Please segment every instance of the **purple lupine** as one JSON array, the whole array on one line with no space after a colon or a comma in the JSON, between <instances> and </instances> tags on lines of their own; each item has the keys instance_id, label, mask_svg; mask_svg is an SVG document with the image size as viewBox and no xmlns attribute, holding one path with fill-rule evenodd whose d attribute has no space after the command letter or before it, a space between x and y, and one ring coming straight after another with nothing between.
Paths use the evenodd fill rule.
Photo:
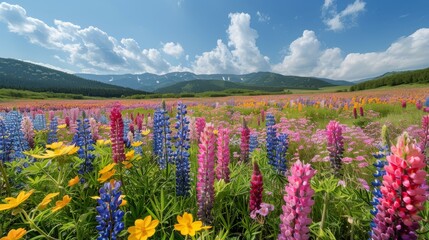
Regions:
<instances>
[{"instance_id":1,"label":"purple lupine","mask_svg":"<svg viewBox=\"0 0 429 240\"><path fill-rule=\"evenodd\" d=\"M339 123L340 122L334 121L333 120L328 123L326 130L327 138L327 149L329 152L329 158L331 162L331 166L333 169L336 176L340 175L341 168L344 149L344 146L342 132L342 128Z\"/></svg>"},{"instance_id":2,"label":"purple lupine","mask_svg":"<svg viewBox=\"0 0 429 240\"><path fill-rule=\"evenodd\" d=\"M22 119L21 124L21 131L23 132L24 136L28 143L30 148L33 148L34 146L34 136L35 136L33 124L31 120L28 116L24 116Z\"/></svg>"},{"instance_id":3,"label":"purple lupine","mask_svg":"<svg viewBox=\"0 0 429 240\"><path fill-rule=\"evenodd\" d=\"M214 170L215 144L215 140L214 129L213 124L207 123L202 133L201 134L199 147L198 162L197 187L196 185L198 209L198 217L203 221L204 225L210 224L212 220L212 216L211 211L213 207L214 199L214 177L215 175Z\"/></svg>"},{"instance_id":4,"label":"purple lupine","mask_svg":"<svg viewBox=\"0 0 429 240\"><path fill-rule=\"evenodd\" d=\"M227 184L230 180L229 177L230 173L229 166L230 159L229 138L230 130L227 128L219 128L218 132L217 143L217 160L216 175L218 180L223 179Z\"/></svg>"},{"instance_id":5,"label":"purple lupine","mask_svg":"<svg viewBox=\"0 0 429 240\"><path fill-rule=\"evenodd\" d=\"M309 239L309 230L308 226L311 222L311 219L307 216L311 213L311 208L314 203L313 197L314 191L311 187L310 181L317 171L313 169L310 164L304 164L298 159L290 169L290 176L288 176L288 184L285 188L286 194L284 197L285 205L282 206L283 213L280 217L281 221L280 226L280 233L278 236L278 240Z\"/></svg>"},{"instance_id":6,"label":"purple lupine","mask_svg":"<svg viewBox=\"0 0 429 240\"><path fill-rule=\"evenodd\" d=\"M246 121L243 118L243 123L242 127L241 132L240 155L240 161L243 162L248 162L249 156L249 148L250 134L250 130L247 125Z\"/></svg>"}]
</instances>

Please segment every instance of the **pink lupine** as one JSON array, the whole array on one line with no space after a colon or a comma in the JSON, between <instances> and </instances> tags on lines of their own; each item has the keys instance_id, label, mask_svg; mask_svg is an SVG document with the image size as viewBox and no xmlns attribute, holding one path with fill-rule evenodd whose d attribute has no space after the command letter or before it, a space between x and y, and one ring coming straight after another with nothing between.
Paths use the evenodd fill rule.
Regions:
<instances>
[{"instance_id":1,"label":"pink lupine","mask_svg":"<svg viewBox=\"0 0 429 240\"><path fill-rule=\"evenodd\" d=\"M203 221L205 225L210 224L212 220L212 216L211 211L213 207L214 199L214 181L215 175L214 171L215 159L215 140L214 129L213 124L207 123L202 133L201 134L199 146L198 163L197 183L196 187L198 208L198 217Z\"/></svg>"},{"instance_id":2,"label":"pink lupine","mask_svg":"<svg viewBox=\"0 0 429 240\"><path fill-rule=\"evenodd\" d=\"M358 116L357 114L357 110L355 106L353 109L353 115L356 120Z\"/></svg>"},{"instance_id":3,"label":"pink lupine","mask_svg":"<svg viewBox=\"0 0 429 240\"><path fill-rule=\"evenodd\" d=\"M364 114L364 111L362 106L361 105L359 109L360 113L360 117L361 115L363 118Z\"/></svg>"},{"instance_id":4,"label":"pink lupine","mask_svg":"<svg viewBox=\"0 0 429 240\"><path fill-rule=\"evenodd\" d=\"M227 128L219 128L218 132L217 143L217 160L216 175L218 180L223 179L224 179L224 181L228 183L230 181L229 177L230 173L229 166L230 159L229 138L230 130Z\"/></svg>"},{"instance_id":5,"label":"pink lupine","mask_svg":"<svg viewBox=\"0 0 429 240\"><path fill-rule=\"evenodd\" d=\"M249 208L251 213L260 209L261 208L263 188L263 177L261 173L258 165L256 161L253 164L253 170L251 180L250 182L251 186L250 193Z\"/></svg>"},{"instance_id":6,"label":"pink lupine","mask_svg":"<svg viewBox=\"0 0 429 240\"><path fill-rule=\"evenodd\" d=\"M201 117L200 118L196 118L195 125L196 132L196 136L198 140L199 142L200 140L201 134L203 131L206 125L206 123L205 118Z\"/></svg>"},{"instance_id":7,"label":"pink lupine","mask_svg":"<svg viewBox=\"0 0 429 240\"><path fill-rule=\"evenodd\" d=\"M125 160L125 155L123 129L124 125L121 112L120 111L120 106L116 106L111 110L110 117L110 128L111 126L110 134L112 149L112 153L113 159L115 163L121 162Z\"/></svg>"},{"instance_id":8,"label":"pink lupine","mask_svg":"<svg viewBox=\"0 0 429 240\"><path fill-rule=\"evenodd\" d=\"M27 141L31 149L32 148L34 147L34 136L35 136L33 124L31 120L28 116L24 116L22 119L21 124L21 130L24 135L24 137Z\"/></svg>"},{"instance_id":9,"label":"pink lupine","mask_svg":"<svg viewBox=\"0 0 429 240\"><path fill-rule=\"evenodd\" d=\"M280 233L278 236L278 240L309 239L309 230L308 226L311 222L311 219L307 216L310 214L312 205L314 204L314 200L312 198L314 194L314 190L312 189L310 184L311 178L315 175L316 171L312 168L310 164L304 164L299 160L290 168L290 174L288 177L288 184L285 188L286 194L284 197L285 205L282 206L283 213L280 217L281 221L280 226Z\"/></svg>"},{"instance_id":10,"label":"pink lupine","mask_svg":"<svg viewBox=\"0 0 429 240\"><path fill-rule=\"evenodd\" d=\"M94 141L95 142L100 139L101 139L101 137L99 133L99 128L100 124L98 123L97 122L94 118L90 118L89 121L91 134L92 138Z\"/></svg>"},{"instance_id":11,"label":"pink lupine","mask_svg":"<svg viewBox=\"0 0 429 240\"><path fill-rule=\"evenodd\" d=\"M333 169L335 174L338 175L340 174L344 149L343 137L342 132L342 128L339 123L340 122L334 121L330 121L328 125L327 126L326 132L327 136L327 149L329 152L329 158L331 162L331 166Z\"/></svg>"},{"instance_id":12,"label":"pink lupine","mask_svg":"<svg viewBox=\"0 0 429 240\"><path fill-rule=\"evenodd\" d=\"M420 148L423 155L425 156L426 152L426 150L429 146L429 115L427 115L422 118L422 131L420 135ZM429 165L429 159L426 159L426 161Z\"/></svg>"},{"instance_id":13,"label":"pink lupine","mask_svg":"<svg viewBox=\"0 0 429 240\"><path fill-rule=\"evenodd\" d=\"M372 238L376 240L381 239L417 239L417 235L416 230L419 229L419 222L421 218L418 214L424 207L424 203L426 199L426 192L424 186L426 174L424 170L425 166L424 157L420 149L410 141L408 134L404 133L398 139L396 146L391 146L391 155L387 156L388 165L385 167L386 175L383 176L383 184L380 188L382 195L379 199L378 212L374 219L375 227L373 230Z\"/></svg>"},{"instance_id":14,"label":"pink lupine","mask_svg":"<svg viewBox=\"0 0 429 240\"><path fill-rule=\"evenodd\" d=\"M249 158L249 150L250 134L250 130L247 126L247 124L245 120L243 118L243 123L242 127L241 132L240 155L240 161L245 162L247 162Z\"/></svg>"}]
</instances>

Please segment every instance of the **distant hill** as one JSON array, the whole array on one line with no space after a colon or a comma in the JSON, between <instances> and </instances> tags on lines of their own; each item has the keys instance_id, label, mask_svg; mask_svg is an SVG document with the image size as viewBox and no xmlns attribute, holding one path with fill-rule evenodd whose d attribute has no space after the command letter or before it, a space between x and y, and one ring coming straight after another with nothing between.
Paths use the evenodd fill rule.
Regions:
<instances>
[{"instance_id":1,"label":"distant hill","mask_svg":"<svg viewBox=\"0 0 429 240\"><path fill-rule=\"evenodd\" d=\"M154 91L178 83L193 80L220 80L230 82L252 84L252 85L265 86L268 84L273 87L283 87L309 89L316 89L322 87L337 85L352 85L354 84L346 81L341 81L326 79L322 79L311 77L286 76L279 74L268 72L262 72L238 75L234 74L196 74L189 72L173 72L163 75L159 75L147 73L141 74L106 75L82 74L76 74L76 75L84 78L125 87L146 91Z\"/></svg>"},{"instance_id":2,"label":"distant hill","mask_svg":"<svg viewBox=\"0 0 429 240\"><path fill-rule=\"evenodd\" d=\"M351 91L370 89L386 86L394 86L403 84L418 83L429 83L429 67L424 69L417 70L398 72L390 72L383 75L372 80L367 81L359 83L351 87Z\"/></svg>"},{"instance_id":3,"label":"distant hill","mask_svg":"<svg viewBox=\"0 0 429 240\"><path fill-rule=\"evenodd\" d=\"M274 92L281 92L284 88L280 87L258 86L240 83L231 82L220 80L191 80L189 81L181 82L162 88L156 90L157 93L199 93L211 91L222 91L234 89L241 89L257 91Z\"/></svg>"},{"instance_id":4,"label":"distant hill","mask_svg":"<svg viewBox=\"0 0 429 240\"><path fill-rule=\"evenodd\" d=\"M135 89L125 88L81 78L74 75L44 67L39 65L13 59L0 58L0 88L5 88L25 90L40 92L69 93L67 94L79 94L87 96L112 97L121 97L122 95L127 96L135 94L144 94L144 92Z\"/></svg>"}]
</instances>

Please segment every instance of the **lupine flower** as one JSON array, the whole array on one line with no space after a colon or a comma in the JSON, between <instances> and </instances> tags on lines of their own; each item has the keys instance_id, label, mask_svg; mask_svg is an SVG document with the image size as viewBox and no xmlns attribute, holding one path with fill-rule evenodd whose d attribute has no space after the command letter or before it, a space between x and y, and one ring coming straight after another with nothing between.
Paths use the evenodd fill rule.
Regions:
<instances>
[{"instance_id":1,"label":"lupine flower","mask_svg":"<svg viewBox=\"0 0 429 240\"><path fill-rule=\"evenodd\" d=\"M307 216L311 213L311 208L314 203L312 199L314 192L310 184L311 178L315 175L316 171L312 169L310 164L304 164L298 159L290 169L290 174L288 177L288 184L285 188L286 194L284 197L285 205L282 206L283 213L280 217L281 221L280 226L280 233L278 236L278 240L295 239L309 239L309 230L308 226L311 222L311 219Z\"/></svg>"},{"instance_id":2,"label":"lupine flower","mask_svg":"<svg viewBox=\"0 0 429 240\"><path fill-rule=\"evenodd\" d=\"M92 152L95 150L94 143L91 133L90 125L88 119L84 119L83 122L79 119L77 122L77 130L74 135L73 142L79 147L78 154L79 158L83 159L84 161L79 167L78 173L81 175L93 171L93 160L95 159L95 155ZM82 177L81 181L84 182L84 180Z\"/></svg>"},{"instance_id":3,"label":"lupine flower","mask_svg":"<svg viewBox=\"0 0 429 240\"><path fill-rule=\"evenodd\" d=\"M16 111L10 111L6 116L4 122L6 129L8 133L10 144L10 148L9 155L8 157L9 161L16 159L25 158L25 156L23 152L29 148L28 142L24 136L24 134L21 130L21 125L22 117L20 113Z\"/></svg>"},{"instance_id":4,"label":"lupine flower","mask_svg":"<svg viewBox=\"0 0 429 240\"><path fill-rule=\"evenodd\" d=\"M203 224L202 221L193 221L193 215L186 212L182 216L178 215L177 220L178 224L174 224L174 228L176 231L180 231L181 234L185 236L191 236L191 237L195 236L196 232L200 231L200 230L212 228L209 226L204 226L203 228Z\"/></svg>"},{"instance_id":5,"label":"lupine flower","mask_svg":"<svg viewBox=\"0 0 429 240\"><path fill-rule=\"evenodd\" d=\"M334 172L337 176L340 175L342 160L344 149L343 139L342 132L342 128L337 121L330 121L328 125L327 126L326 132L327 136L327 149L329 152L329 158L331 162L331 167L333 168Z\"/></svg>"},{"instance_id":6,"label":"lupine flower","mask_svg":"<svg viewBox=\"0 0 429 240\"><path fill-rule=\"evenodd\" d=\"M33 148L34 146L34 129L33 124L31 120L28 116L22 117L21 128L22 133L23 131L24 137L28 143L30 148Z\"/></svg>"},{"instance_id":7,"label":"lupine flower","mask_svg":"<svg viewBox=\"0 0 429 240\"><path fill-rule=\"evenodd\" d=\"M227 184L230 180L229 178L230 172L229 167L230 157L229 140L230 130L227 128L219 128L218 132L217 143L217 158L216 175L218 180L219 180L223 179Z\"/></svg>"},{"instance_id":8,"label":"lupine flower","mask_svg":"<svg viewBox=\"0 0 429 240\"><path fill-rule=\"evenodd\" d=\"M422 118L422 131L420 137L420 148L422 152L423 155L426 156L426 150L429 146L429 115L427 115ZM429 164L429 159L426 159L427 164Z\"/></svg>"},{"instance_id":9,"label":"lupine flower","mask_svg":"<svg viewBox=\"0 0 429 240\"><path fill-rule=\"evenodd\" d=\"M110 239L114 240L118 239L118 234L124 229L124 225L123 220L124 213L119 207L122 202L120 189L121 183L117 181L113 180L110 182L106 183L101 187L99 191L100 195L100 199L97 200L98 204L96 208L98 215L96 216L96 220L98 224L96 228L99 234L97 239L101 240L104 239Z\"/></svg>"},{"instance_id":10,"label":"lupine flower","mask_svg":"<svg viewBox=\"0 0 429 240\"><path fill-rule=\"evenodd\" d=\"M251 135L250 133L249 144L249 153L251 153L257 148L258 148L259 143L258 142L258 135L256 133L252 133Z\"/></svg>"},{"instance_id":11,"label":"lupine flower","mask_svg":"<svg viewBox=\"0 0 429 240\"><path fill-rule=\"evenodd\" d=\"M38 131L46 129L46 119L44 114L36 114L33 121L34 129Z\"/></svg>"},{"instance_id":12,"label":"lupine flower","mask_svg":"<svg viewBox=\"0 0 429 240\"><path fill-rule=\"evenodd\" d=\"M250 183L251 186L250 191L249 208L251 213L260 209L261 208L263 188L263 177L261 173L258 165L256 161L253 164L253 170Z\"/></svg>"},{"instance_id":13,"label":"lupine flower","mask_svg":"<svg viewBox=\"0 0 429 240\"><path fill-rule=\"evenodd\" d=\"M175 127L177 130L177 134L173 137L176 141L175 145L176 149L174 156L175 156L176 172L176 194L179 196L188 196L191 187L190 184L190 166L189 159L190 155L188 151L190 147L189 143L190 139L189 132L189 121L185 114L187 114L186 105L179 103L177 108L178 110L176 118L177 120Z\"/></svg>"},{"instance_id":14,"label":"lupine flower","mask_svg":"<svg viewBox=\"0 0 429 240\"><path fill-rule=\"evenodd\" d=\"M275 120L273 115L269 113L269 114L266 115L266 135L267 133L266 140L266 145L267 153L268 163L274 167L275 165L275 156L277 141L275 124Z\"/></svg>"},{"instance_id":15,"label":"lupine flower","mask_svg":"<svg viewBox=\"0 0 429 240\"><path fill-rule=\"evenodd\" d=\"M196 133L198 141L200 141L200 138L201 134L203 131L205 127L206 123L205 118L201 117L197 118L196 117L195 125Z\"/></svg>"},{"instance_id":16,"label":"lupine flower","mask_svg":"<svg viewBox=\"0 0 429 240\"><path fill-rule=\"evenodd\" d=\"M143 219L139 219L135 220L135 225L131 227L129 227L127 231L131 234L130 235L127 240L145 240L154 235L155 233L155 229L158 225L159 224L159 220L152 220L152 219L151 215L147 216Z\"/></svg>"},{"instance_id":17,"label":"lupine flower","mask_svg":"<svg viewBox=\"0 0 429 240\"><path fill-rule=\"evenodd\" d=\"M17 207L25 201L33 194L34 190L31 190L27 192L23 191L21 191L16 198L12 197L5 198L5 204L0 204L0 211L2 211L15 208Z\"/></svg>"},{"instance_id":18,"label":"lupine flower","mask_svg":"<svg viewBox=\"0 0 429 240\"><path fill-rule=\"evenodd\" d=\"M0 161L5 162L6 162L10 161L9 156L10 156L11 148L11 141L5 125L3 120L1 118L0 120Z\"/></svg>"},{"instance_id":19,"label":"lupine flower","mask_svg":"<svg viewBox=\"0 0 429 240\"><path fill-rule=\"evenodd\" d=\"M214 129L213 124L207 123L201 135L200 139L198 159L198 165L197 184L196 188L197 194L198 212L198 216L205 224L209 224L212 220L212 216L211 211L213 206L214 200L214 167L215 145L215 140Z\"/></svg>"},{"instance_id":20,"label":"lupine flower","mask_svg":"<svg viewBox=\"0 0 429 240\"><path fill-rule=\"evenodd\" d=\"M112 151L113 159L115 163L121 162L125 160L124 139L123 131L124 125L122 118L122 115L120 111L120 107L119 106L115 106L111 111L110 116L110 127L111 125L110 135L112 146Z\"/></svg>"},{"instance_id":21,"label":"lupine flower","mask_svg":"<svg viewBox=\"0 0 429 240\"><path fill-rule=\"evenodd\" d=\"M398 139L396 146L392 146L391 151L391 155L387 156L388 165L385 167L386 173L383 177L383 184L381 188L382 197L379 199L378 212L374 219L375 227L373 230L372 238L376 240L381 239L417 239L417 235L416 230L419 229L419 222L421 219L419 212L424 209L424 203L426 199L426 192L423 186L426 177L424 157L419 148L411 142L406 133L404 133Z\"/></svg>"},{"instance_id":22,"label":"lupine flower","mask_svg":"<svg viewBox=\"0 0 429 240\"><path fill-rule=\"evenodd\" d=\"M249 158L249 144L250 134L250 130L247 126L245 119L243 119L243 122L241 131L240 154L240 161L245 162L247 162Z\"/></svg>"},{"instance_id":23,"label":"lupine flower","mask_svg":"<svg viewBox=\"0 0 429 240\"><path fill-rule=\"evenodd\" d=\"M49 127L47 143L50 144L58 141L57 134L58 126L58 122L57 117L53 117L50 122Z\"/></svg>"},{"instance_id":24,"label":"lupine flower","mask_svg":"<svg viewBox=\"0 0 429 240\"><path fill-rule=\"evenodd\" d=\"M359 110L360 112L360 116L363 117L364 115L364 111L362 106L360 106Z\"/></svg>"},{"instance_id":25,"label":"lupine flower","mask_svg":"<svg viewBox=\"0 0 429 240\"><path fill-rule=\"evenodd\" d=\"M404 100L402 100L401 104L402 108L406 108L407 104L408 103Z\"/></svg>"},{"instance_id":26,"label":"lupine flower","mask_svg":"<svg viewBox=\"0 0 429 240\"><path fill-rule=\"evenodd\" d=\"M353 109L353 115L356 120L358 116L357 113L357 109L355 106Z\"/></svg>"},{"instance_id":27,"label":"lupine flower","mask_svg":"<svg viewBox=\"0 0 429 240\"><path fill-rule=\"evenodd\" d=\"M8 232L7 236L0 238L0 240L18 240L22 238L27 232L24 228L20 228L16 229L13 229Z\"/></svg>"},{"instance_id":28,"label":"lupine flower","mask_svg":"<svg viewBox=\"0 0 429 240\"><path fill-rule=\"evenodd\" d=\"M100 123L97 122L94 118L90 118L89 121L90 130L93 141L94 142L102 138L101 137L99 134L99 129Z\"/></svg>"},{"instance_id":29,"label":"lupine flower","mask_svg":"<svg viewBox=\"0 0 429 240\"><path fill-rule=\"evenodd\" d=\"M275 150L275 156L274 165L273 165L278 172L279 173L283 175L284 175L287 169L287 161L286 156L288 149L288 135L283 133L277 137L276 143L277 143Z\"/></svg>"},{"instance_id":30,"label":"lupine flower","mask_svg":"<svg viewBox=\"0 0 429 240\"><path fill-rule=\"evenodd\" d=\"M171 145L171 134L169 117L164 107L160 108L155 111L154 120L154 152L156 157L159 165L161 169L165 169L167 166L167 164L173 164L174 160L173 153Z\"/></svg>"},{"instance_id":31,"label":"lupine flower","mask_svg":"<svg viewBox=\"0 0 429 240\"><path fill-rule=\"evenodd\" d=\"M58 200L56 203L56 206L52 208L51 212L55 212L63 208L71 201L71 197L68 196L68 195L64 195L62 200Z\"/></svg>"}]
</instances>

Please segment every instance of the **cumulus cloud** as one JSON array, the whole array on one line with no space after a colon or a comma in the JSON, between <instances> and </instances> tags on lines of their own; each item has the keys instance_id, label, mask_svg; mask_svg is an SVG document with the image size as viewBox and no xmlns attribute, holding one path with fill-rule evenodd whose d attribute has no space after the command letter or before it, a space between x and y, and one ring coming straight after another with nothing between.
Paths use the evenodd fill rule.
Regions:
<instances>
[{"instance_id":1,"label":"cumulus cloud","mask_svg":"<svg viewBox=\"0 0 429 240\"><path fill-rule=\"evenodd\" d=\"M172 69L181 69L177 66L173 66L163 58L162 53L157 49L142 49L134 39L125 38L118 40L100 29L96 27L91 26L84 28L69 22L65 22L60 20L55 20L53 26L50 26L41 20L28 16L25 9L18 5L12 5L4 2L0 4L0 21L6 23L9 31L25 37L32 43L50 49L61 51L67 55L66 61L79 67L84 71L93 72L145 72L162 73L170 71ZM183 49L179 43L167 43L163 50L167 54L175 56L182 54Z\"/></svg>"},{"instance_id":2,"label":"cumulus cloud","mask_svg":"<svg viewBox=\"0 0 429 240\"><path fill-rule=\"evenodd\" d=\"M229 17L231 21L227 31L229 40L227 46L223 41L219 39L215 48L209 52L205 52L200 55L196 56L196 60L193 64L194 71L198 73L246 73L266 70L270 70L269 58L261 54L256 44L256 40L258 37L257 31L250 27L250 22L251 18L249 14L245 13L230 13Z\"/></svg>"},{"instance_id":3,"label":"cumulus cloud","mask_svg":"<svg viewBox=\"0 0 429 240\"><path fill-rule=\"evenodd\" d=\"M291 43L289 47L289 52L284 58L282 62L273 66L273 70L278 73L290 75L311 76L325 77L334 79L355 80L380 75L386 72L394 70L404 70L428 67L429 57L429 28L420 28L412 34L401 38L393 43L384 51L379 52L357 53L350 53L344 56L339 48L333 48L321 49L321 45L315 33L309 30L305 30L302 36Z\"/></svg>"},{"instance_id":4,"label":"cumulus cloud","mask_svg":"<svg viewBox=\"0 0 429 240\"><path fill-rule=\"evenodd\" d=\"M184 50L182 46L179 43L169 42L165 44L164 44L163 48L163 52L167 54L177 58L181 56L183 54Z\"/></svg>"},{"instance_id":5,"label":"cumulus cloud","mask_svg":"<svg viewBox=\"0 0 429 240\"><path fill-rule=\"evenodd\" d=\"M325 0L322 9L322 14L324 23L326 24L329 30L336 31L342 30L355 24L355 20L359 14L365 10L366 3L361 0L356 0L351 4L347 5L347 7L338 13L333 0Z\"/></svg>"}]
</instances>

